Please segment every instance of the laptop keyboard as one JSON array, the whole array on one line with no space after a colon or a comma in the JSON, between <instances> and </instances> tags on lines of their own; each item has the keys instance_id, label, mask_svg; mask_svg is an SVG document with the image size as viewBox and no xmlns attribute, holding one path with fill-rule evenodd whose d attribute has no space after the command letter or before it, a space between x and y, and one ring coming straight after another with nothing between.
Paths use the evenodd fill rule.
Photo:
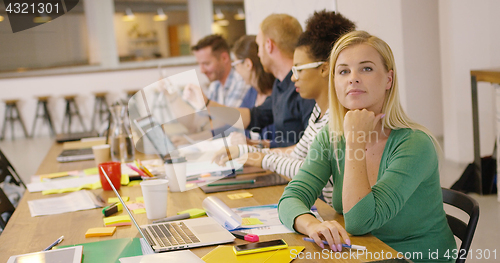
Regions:
<instances>
[{"instance_id":1,"label":"laptop keyboard","mask_svg":"<svg viewBox=\"0 0 500 263\"><path fill-rule=\"evenodd\" d=\"M200 242L199 240L189 229L182 221L178 223L165 223L147 226L146 229L154 236L152 237L148 236L148 231L144 231L148 240L149 244L157 244L163 247L191 244ZM158 242L153 242L153 239L157 241Z\"/></svg>"}]
</instances>

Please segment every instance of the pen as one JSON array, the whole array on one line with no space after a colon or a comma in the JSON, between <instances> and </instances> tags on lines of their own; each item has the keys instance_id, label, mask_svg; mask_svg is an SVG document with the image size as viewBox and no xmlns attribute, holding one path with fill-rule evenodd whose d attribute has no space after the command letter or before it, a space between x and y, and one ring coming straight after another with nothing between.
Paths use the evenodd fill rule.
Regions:
<instances>
[{"instance_id":1,"label":"pen","mask_svg":"<svg viewBox=\"0 0 500 263\"><path fill-rule=\"evenodd\" d=\"M62 236L59 238L51 244L46 248L42 251L47 251L51 249L55 246L61 243L64 237L65 236Z\"/></svg>"},{"instance_id":2,"label":"pen","mask_svg":"<svg viewBox=\"0 0 500 263\"><path fill-rule=\"evenodd\" d=\"M166 217L166 218L153 221L153 223L160 223L172 221L185 219L190 218L190 214L188 213L183 213L185 214L174 215L176 216Z\"/></svg>"},{"instance_id":3,"label":"pen","mask_svg":"<svg viewBox=\"0 0 500 263\"><path fill-rule=\"evenodd\" d=\"M255 179L251 179L253 180L242 180L236 181L218 182L213 183L206 185L209 186L226 186L230 185L247 184L251 184L255 183Z\"/></svg>"},{"instance_id":4,"label":"pen","mask_svg":"<svg viewBox=\"0 0 500 263\"><path fill-rule=\"evenodd\" d=\"M126 164L127 166L136 172L143 177L150 177L144 173L144 172L139 169L134 167L134 166L127 164Z\"/></svg>"},{"instance_id":5,"label":"pen","mask_svg":"<svg viewBox=\"0 0 500 263\"><path fill-rule=\"evenodd\" d=\"M353 249L360 250L366 250L366 248L365 246L353 245L342 244L342 247ZM304 237L303 240L306 241L310 242L315 243L315 242L312 238ZM328 245L330 244L327 241L323 240L323 244Z\"/></svg>"}]
</instances>

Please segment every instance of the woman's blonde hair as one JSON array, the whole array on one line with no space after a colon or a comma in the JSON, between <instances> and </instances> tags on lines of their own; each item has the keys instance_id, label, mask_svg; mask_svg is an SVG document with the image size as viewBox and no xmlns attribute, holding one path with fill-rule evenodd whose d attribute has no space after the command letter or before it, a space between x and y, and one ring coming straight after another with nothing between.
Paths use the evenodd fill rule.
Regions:
<instances>
[{"instance_id":1,"label":"woman's blonde hair","mask_svg":"<svg viewBox=\"0 0 500 263\"><path fill-rule=\"evenodd\" d=\"M339 54L345 49L360 44L365 44L374 48L380 55L386 71L393 70L393 77L390 89L386 91L382 112L386 116L381 119L382 123L382 128L398 129L403 128L409 128L413 130L419 130L427 134L433 142L437 152L440 156L441 150L436 139L427 128L411 120L404 111L400 103L399 96L399 91L394 56L391 49L387 43L379 38L364 31L354 31L344 35L336 41L330 55L329 94L330 115L329 126L330 134L336 149L336 144L344 132L343 125L344 121L344 117L348 110L338 100L335 89L335 67Z\"/></svg>"}]
</instances>

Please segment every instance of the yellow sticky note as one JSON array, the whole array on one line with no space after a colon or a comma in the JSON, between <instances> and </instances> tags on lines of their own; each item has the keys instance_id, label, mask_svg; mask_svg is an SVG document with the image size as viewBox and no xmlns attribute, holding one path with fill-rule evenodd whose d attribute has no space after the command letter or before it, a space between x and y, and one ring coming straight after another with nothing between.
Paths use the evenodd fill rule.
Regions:
<instances>
[{"instance_id":1,"label":"yellow sticky note","mask_svg":"<svg viewBox=\"0 0 500 263\"><path fill-rule=\"evenodd\" d=\"M192 209L185 210L183 211L177 212L178 215L186 213L188 213L190 214L190 218L195 218L200 217L206 214L205 210L204 209L194 208Z\"/></svg>"},{"instance_id":2,"label":"yellow sticky note","mask_svg":"<svg viewBox=\"0 0 500 263\"><path fill-rule=\"evenodd\" d=\"M136 180L134 181L130 181L130 182L127 186L131 187L134 186L140 185L140 182L142 181Z\"/></svg>"},{"instance_id":3,"label":"yellow sticky note","mask_svg":"<svg viewBox=\"0 0 500 263\"><path fill-rule=\"evenodd\" d=\"M127 215L123 215L119 216L114 216L103 218L104 224L106 226L114 224L124 223L129 222L131 222L131 220L129 216Z\"/></svg>"},{"instance_id":4,"label":"yellow sticky note","mask_svg":"<svg viewBox=\"0 0 500 263\"><path fill-rule=\"evenodd\" d=\"M248 192L243 192L245 193L239 193L226 195L232 200L241 199L246 198L253 197L253 194L252 194Z\"/></svg>"},{"instance_id":5,"label":"yellow sticky note","mask_svg":"<svg viewBox=\"0 0 500 263\"><path fill-rule=\"evenodd\" d=\"M119 197L111 197L109 198L108 199L108 203L116 203L120 202L118 198ZM123 201L125 202L129 201L130 198L125 196L122 196Z\"/></svg>"},{"instance_id":6,"label":"yellow sticky note","mask_svg":"<svg viewBox=\"0 0 500 263\"><path fill-rule=\"evenodd\" d=\"M263 222L262 222L257 218L242 218L242 225L245 226L256 225L263 224Z\"/></svg>"},{"instance_id":7,"label":"yellow sticky note","mask_svg":"<svg viewBox=\"0 0 500 263\"><path fill-rule=\"evenodd\" d=\"M50 179L55 178L68 176L70 174L67 172L57 172L59 173L55 173L40 175L40 180L43 181L43 179L47 179L46 178Z\"/></svg>"},{"instance_id":8,"label":"yellow sticky note","mask_svg":"<svg viewBox=\"0 0 500 263\"><path fill-rule=\"evenodd\" d=\"M85 175L95 175L99 174L98 169L99 168L96 167L92 168L84 169L83 171Z\"/></svg>"},{"instance_id":9,"label":"yellow sticky note","mask_svg":"<svg viewBox=\"0 0 500 263\"><path fill-rule=\"evenodd\" d=\"M110 236L112 236L116 230L116 227L100 227L96 228L92 228L88 229L85 235L86 238L91 237Z\"/></svg>"},{"instance_id":10,"label":"yellow sticky note","mask_svg":"<svg viewBox=\"0 0 500 263\"><path fill-rule=\"evenodd\" d=\"M140 202L144 203L144 198L142 197L136 197L136 202Z\"/></svg>"},{"instance_id":11,"label":"yellow sticky note","mask_svg":"<svg viewBox=\"0 0 500 263\"><path fill-rule=\"evenodd\" d=\"M133 213L136 214L142 214L146 213L146 209L144 208L140 208L142 209L137 209L133 210Z\"/></svg>"}]
</instances>

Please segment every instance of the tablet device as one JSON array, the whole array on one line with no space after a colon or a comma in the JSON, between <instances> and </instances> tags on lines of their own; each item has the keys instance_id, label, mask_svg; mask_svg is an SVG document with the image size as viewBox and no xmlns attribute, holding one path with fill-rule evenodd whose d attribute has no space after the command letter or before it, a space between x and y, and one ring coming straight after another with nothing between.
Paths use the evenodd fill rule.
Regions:
<instances>
[{"instance_id":1,"label":"tablet device","mask_svg":"<svg viewBox=\"0 0 500 263\"><path fill-rule=\"evenodd\" d=\"M37 263L80 263L82 259L83 246L76 246L72 247L58 249L55 249L47 251L42 251L33 253L11 256L7 262L8 263L20 263L24 262Z\"/></svg>"}]
</instances>

